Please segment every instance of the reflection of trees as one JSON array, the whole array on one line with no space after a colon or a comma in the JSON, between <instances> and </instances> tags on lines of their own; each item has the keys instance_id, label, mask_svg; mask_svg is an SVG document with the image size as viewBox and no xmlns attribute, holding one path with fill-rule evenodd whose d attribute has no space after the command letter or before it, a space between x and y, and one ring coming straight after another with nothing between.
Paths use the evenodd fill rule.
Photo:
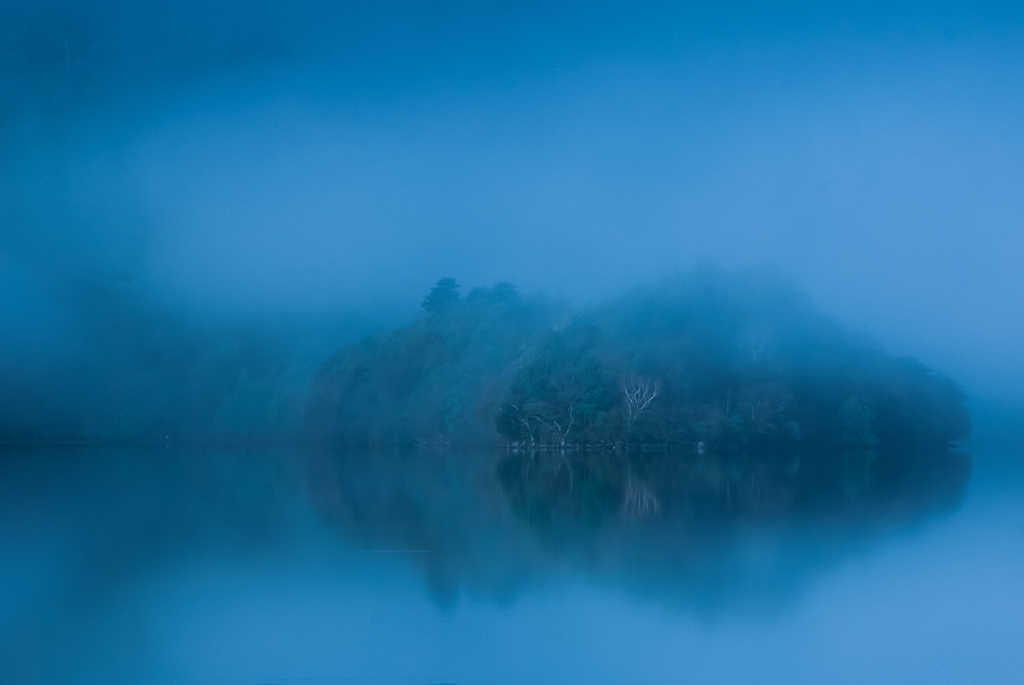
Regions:
<instances>
[{"instance_id":1,"label":"reflection of trees","mask_svg":"<svg viewBox=\"0 0 1024 685\"><path fill-rule=\"evenodd\" d=\"M747 600L788 596L826 563L907 522L918 522L956 505L967 479L969 464L965 456L947 452L907 455L860 449L830 454L715 454L554 450L488 453L338 453L326 451L148 450L121 447L9 448L0 451L0 518L12 529L69 542L51 591L34 599L36 612L8 616L7 642L0 649L4 682L28 682L28 672L53 673L50 682L81 681L76 655L94 653L120 659L98 626L115 625L118 639L138 633L137 618L96 614L121 605L151 578L211 561L220 569L225 560L259 564L267 553L276 570L280 552L296 555L296 565L308 564L306 541L310 540L308 506L316 513L314 556L319 564L324 526L344 545L388 555L367 554L371 559L402 558L422 575L436 600L449 603L461 593L505 600L526 585L579 575L667 604L713 611ZM130 682L144 682L148 672L131 673ZM18 552L20 537L8 541Z\"/></svg>"},{"instance_id":2,"label":"reflection of trees","mask_svg":"<svg viewBox=\"0 0 1024 685\"><path fill-rule=\"evenodd\" d=\"M341 535L368 549L423 550L410 558L421 568L438 597L451 598L462 588L486 595L503 595L526 582L568 569L588 574L610 569L627 585L687 595L704 592L710 582L721 599L744 590L749 570L739 558L742 538L751 531L764 538L800 545L817 544L831 556L854 540L862 541L953 507L958 502L970 469L966 456L951 452L921 455L882 454L871 450L854 450L826 455L766 454L681 456L677 453L541 451L524 450L495 457L476 455L319 455L311 463L309 485L315 509ZM797 530L816 531L802 539Z\"/></svg>"},{"instance_id":3,"label":"reflection of trees","mask_svg":"<svg viewBox=\"0 0 1024 685\"><path fill-rule=\"evenodd\" d=\"M87 554L73 564L84 592L97 596L145 569L209 550L259 549L295 533L297 504L305 500L338 538L360 550L398 552L421 570L436 598L447 601L466 591L487 597L506 596L525 584L563 572L594 574L616 568L616 582L647 586L666 584L673 593L696 587L692 573L701 563L729 564L742 531L754 529L772 537L805 524L818 529L830 549L841 548L846 540L871 538L905 522L920 520L956 504L968 476L967 458L953 453L901 456L869 450L851 450L830 455L680 453L548 450L493 453L404 453L215 451L175 452L96 448L5 456L0 500L11 512L23 505L65 516ZM736 592L736 582L723 580L722 594Z\"/></svg>"},{"instance_id":4,"label":"reflection of trees","mask_svg":"<svg viewBox=\"0 0 1024 685\"><path fill-rule=\"evenodd\" d=\"M493 460L441 453L405 452L367 454L347 452L318 451L305 453L307 489L314 510L337 535L358 548L374 553L396 554L406 558L422 571L434 597L447 604L462 590L502 595L518 583L521 556L517 552L517 542L506 524L508 520L493 474Z\"/></svg>"},{"instance_id":5,"label":"reflection of trees","mask_svg":"<svg viewBox=\"0 0 1024 685\"><path fill-rule=\"evenodd\" d=\"M884 520L896 511L907 515L925 514L933 506L955 502L969 470L966 456L953 452L917 456L881 455L876 450L847 450L833 454L805 456L785 454L743 455L681 455L640 452L587 454L572 453L562 456L571 462L576 488L569 488L561 469L550 455L524 452L510 454L499 465L499 478L514 510L530 523L607 521L625 513L663 520L684 517L693 528L730 523L765 523L795 517L824 517L854 520ZM601 498L586 500L588 493L602 492ZM603 503L599 512L593 508L596 501ZM919 510L907 506L911 501Z\"/></svg>"}]
</instances>

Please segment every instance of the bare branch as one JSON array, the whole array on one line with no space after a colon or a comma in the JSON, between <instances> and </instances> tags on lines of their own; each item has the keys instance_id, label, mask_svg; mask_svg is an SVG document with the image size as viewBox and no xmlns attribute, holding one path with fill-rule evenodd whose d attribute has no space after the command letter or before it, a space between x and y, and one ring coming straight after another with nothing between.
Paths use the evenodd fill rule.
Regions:
<instances>
[{"instance_id":1,"label":"bare branch","mask_svg":"<svg viewBox=\"0 0 1024 685\"><path fill-rule=\"evenodd\" d=\"M660 390L660 383L647 378L631 376L630 378L622 381L620 387L624 395L624 400L627 412L627 425L632 426L636 421L649 407L651 403L657 396Z\"/></svg>"},{"instance_id":2,"label":"bare branch","mask_svg":"<svg viewBox=\"0 0 1024 685\"><path fill-rule=\"evenodd\" d=\"M741 337L741 346L751 351L751 359L752 363L756 364L762 356L770 354L772 350L772 337L770 331L766 328L754 328L746 331Z\"/></svg>"}]
</instances>

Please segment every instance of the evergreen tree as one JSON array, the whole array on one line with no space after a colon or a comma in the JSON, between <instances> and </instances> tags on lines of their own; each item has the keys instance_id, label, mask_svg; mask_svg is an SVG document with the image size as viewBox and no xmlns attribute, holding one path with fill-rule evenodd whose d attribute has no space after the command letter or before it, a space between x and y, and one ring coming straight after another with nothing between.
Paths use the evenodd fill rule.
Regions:
<instances>
[{"instance_id":1,"label":"evergreen tree","mask_svg":"<svg viewBox=\"0 0 1024 685\"><path fill-rule=\"evenodd\" d=\"M441 312L449 308L454 304L459 301L460 297L458 290L460 286L455 279L448 277L439 280L435 287L431 290L422 303L422 308L431 314Z\"/></svg>"}]
</instances>

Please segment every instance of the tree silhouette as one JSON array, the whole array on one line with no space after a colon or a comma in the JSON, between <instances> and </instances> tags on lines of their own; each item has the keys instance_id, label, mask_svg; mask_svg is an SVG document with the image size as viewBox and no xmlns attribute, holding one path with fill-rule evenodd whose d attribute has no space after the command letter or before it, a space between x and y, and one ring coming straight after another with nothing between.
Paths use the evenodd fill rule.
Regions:
<instances>
[{"instance_id":1,"label":"tree silhouette","mask_svg":"<svg viewBox=\"0 0 1024 685\"><path fill-rule=\"evenodd\" d=\"M439 280L435 286L426 297L422 304L423 309L430 313L435 313L443 311L459 300L460 296L458 292L460 286L454 278L447 277Z\"/></svg>"}]
</instances>

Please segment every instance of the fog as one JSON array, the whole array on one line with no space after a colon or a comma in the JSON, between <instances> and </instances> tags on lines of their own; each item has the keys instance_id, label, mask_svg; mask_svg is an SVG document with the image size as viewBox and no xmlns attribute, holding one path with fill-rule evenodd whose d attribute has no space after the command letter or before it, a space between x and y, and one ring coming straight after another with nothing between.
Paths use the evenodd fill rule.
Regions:
<instances>
[{"instance_id":1,"label":"fog","mask_svg":"<svg viewBox=\"0 0 1024 685\"><path fill-rule=\"evenodd\" d=\"M1024 11L992 5L901 3L436 2L25 0L0 6L0 680L23 683L304 682L1022 682L1018 644L1024 613L1021 537L1024 435L1024 127Z\"/></svg>"},{"instance_id":2,"label":"fog","mask_svg":"<svg viewBox=\"0 0 1024 685\"><path fill-rule=\"evenodd\" d=\"M470 288L505 281L584 304L710 261L724 268L771 265L802 286L819 308L898 354L912 355L961 382L974 401L1013 406L1024 404L1022 219L1022 17L1005 10L912 5L680 7L674 4L608 5L335 3L181 3L157 8L122 2L11 3L0 11L0 345L6 377L48 395L68 368L86 374L137 354L160 371L169 355L247 326L290 340L311 364L362 332L406 322L437 278L451 275Z\"/></svg>"}]
</instances>

